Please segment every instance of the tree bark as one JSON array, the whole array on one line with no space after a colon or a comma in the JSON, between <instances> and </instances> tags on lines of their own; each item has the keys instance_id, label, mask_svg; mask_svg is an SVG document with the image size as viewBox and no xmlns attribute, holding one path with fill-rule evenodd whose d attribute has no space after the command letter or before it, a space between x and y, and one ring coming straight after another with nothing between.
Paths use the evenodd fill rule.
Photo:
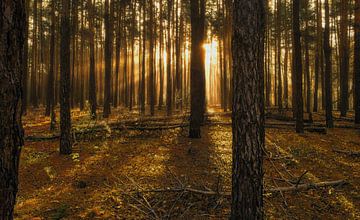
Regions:
<instances>
[{"instance_id":1,"label":"tree bark","mask_svg":"<svg viewBox=\"0 0 360 220\"><path fill-rule=\"evenodd\" d=\"M14 0L12 1L0 1L0 219L13 219L14 209L18 187L18 174L20 153L23 145L24 145L22 124L21 120L22 112L22 83L25 62L24 58L26 35L26 23L25 0Z\"/></svg>"},{"instance_id":2,"label":"tree bark","mask_svg":"<svg viewBox=\"0 0 360 220\"><path fill-rule=\"evenodd\" d=\"M355 14L354 27L355 35L354 56L354 96L355 116L355 122L356 124L360 124L360 0L355 0Z\"/></svg>"},{"instance_id":3,"label":"tree bark","mask_svg":"<svg viewBox=\"0 0 360 220\"><path fill-rule=\"evenodd\" d=\"M326 125L329 129L333 127L332 104L332 71L331 56L330 35L330 28L329 7L329 1L325 0L325 19L324 40L324 46L325 68L325 90L326 112Z\"/></svg>"},{"instance_id":4,"label":"tree bark","mask_svg":"<svg viewBox=\"0 0 360 220\"><path fill-rule=\"evenodd\" d=\"M294 81L293 88L295 100L295 104L296 128L296 133L304 133L303 116L303 109L302 78L302 60L301 43L300 20L300 0L294 0L293 3L293 60L293 67Z\"/></svg>"},{"instance_id":5,"label":"tree bark","mask_svg":"<svg viewBox=\"0 0 360 220\"><path fill-rule=\"evenodd\" d=\"M235 0L233 7L233 38L232 45L233 67L233 85L234 91L232 112L233 146L232 187L232 196L231 219L261 219L264 217L263 212L263 157L265 137L264 122L264 69L264 40L265 18L265 2L262 0Z\"/></svg>"},{"instance_id":6,"label":"tree bark","mask_svg":"<svg viewBox=\"0 0 360 220\"><path fill-rule=\"evenodd\" d=\"M108 118L111 113L111 86L112 64L112 42L113 28L112 23L113 7L109 4L113 5L113 0L105 0L105 12L104 16L105 28L105 48L104 52L105 60L105 72L104 93L104 105L103 116L104 118ZM108 2L111 1L110 3Z\"/></svg>"},{"instance_id":7,"label":"tree bark","mask_svg":"<svg viewBox=\"0 0 360 220\"><path fill-rule=\"evenodd\" d=\"M91 117L92 119L96 119L97 102L96 91L96 87L95 66L95 55L94 34L94 13L93 15L94 5L92 4L92 0L88 0L87 5L88 3L88 15L90 36L89 43L90 56L89 81L89 98L91 113Z\"/></svg>"},{"instance_id":8,"label":"tree bark","mask_svg":"<svg viewBox=\"0 0 360 220\"><path fill-rule=\"evenodd\" d=\"M166 102L167 112L167 116L170 116L172 113L172 94L173 90L172 89L172 85L171 64L171 15L173 0L169 0L168 2L167 9L167 20L168 18L167 27L167 73L167 81Z\"/></svg>"},{"instance_id":9,"label":"tree bark","mask_svg":"<svg viewBox=\"0 0 360 220\"><path fill-rule=\"evenodd\" d=\"M56 0L52 0L51 19L51 25L50 50L50 62L48 79L47 86L47 102L45 115L50 117L52 107L54 104L54 72L55 52L55 25L56 27L55 21L56 23L55 14L55 6Z\"/></svg>"},{"instance_id":10,"label":"tree bark","mask_svg":"<svg viewBox=\"0 0 360 220\"><path fill-rule=\"evenodd\" d=\"M70 6L70 0L62 0L61 21L61 28L60 63L60 127L61 131L60 144L60 154L71 154L72 152L71 122L70 101L70 37L70 20L69 16Z\"/></svg>"},{"instance_id":11,"label":"tree bark","mask_svg":"<svg viewBox=\"0 0 360 220\"><path fill-rule=\"evenodd\" d=\"M191 110L190 121L189 138L201 138L200 127L203 120L205 97L204 99L205 81L205 70L204 63L205 55L203 45L205 27L204 26L204 22L205 17L203 15L205 12L205 0L196 0L191 2L191 77L190 81L191 91Z\"/></svg>"},{"instance_id":12,"label":"tree bark","mask_svg":"<svg viewBox=\"0 0 360 220\"><path fill-rule=\"evenodd\" d=\"M349 59L348 26L348 6L349 0L341 0L340 7L341 20L340 21L340 112L342 117L346 117L347 112L349 103L348 102L348 93L349 93L348 89L349 85L348 86L349 63Z\"/></svg>"}]
</instances>

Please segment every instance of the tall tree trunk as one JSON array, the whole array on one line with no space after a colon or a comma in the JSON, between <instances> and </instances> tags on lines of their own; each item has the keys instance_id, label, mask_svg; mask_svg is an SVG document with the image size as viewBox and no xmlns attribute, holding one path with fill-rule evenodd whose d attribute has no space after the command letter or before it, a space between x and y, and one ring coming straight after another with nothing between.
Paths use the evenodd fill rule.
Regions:
<instances>
[{"instance_id":1,"label":"tall tree trunk","mask_svg":"<svg viewBox=\"0 0 360 220\"><path fill-rule=\"evenodd\" d=\"M160 12L159 18L160 28L159 26L160 31L159 48L160 61L159 59L160 64L159 69L159 97L158 108L161 109L163 105L163 101L164 85L164 74L163 49L163 40L164 42L163 35L163 21L162 17L163 11L163 1L159 1L159 8Z\"/></svg>"},{"instance_id":2,"label":"tall tree trunk","mask_svg":"<svg viewBox=\"0 0 360 220\"><path fill-rule=\"evenodd\" d=\"M354 96L355 116L355 122L356 124L360 124L360 0L355 0L355 17L354 24L355 36L354 57Z\"/></svg>"},{"instance_id":3,"label":"tall tree trunk","mask_svg":"<svg viewBox=\"0 0 360 220\"><path fill-rule=\"evenodd\" d=\"M277 70L277 80L278 78L277 87L277 99L278 107L279 111L282 111L283 106L282 101L282 83L281 64L281 40L281 0L277 0L277 22L276 26L277 30L277 55L276 59L277 65L276 64Z\"/></svg>"},{"instance_id":4,"label":"tall tree trunk","mask_svg":"<svg viewBox=\"0 0 360 220\"><path fill-rule=\"evenodd\" d=\"M232 178L232 200L231 215L230 219L263 219L263 157L265 137L264 122L264 74L263 69L264 55L265 3L263 0L235 0L233 7L233 38L232 45L233 67L233 85L234 91L232 112L233 153Z\"/></svg>"},{"instance_id":5,"label":"tall tree trunk","mask_svg":"<svg viewBox=\"0 0 360 220\"><path fill-rule=\"evenodd\" d=\"M94 5L92 4L92 0L88 0L87 4L88 6L88 15L90 35L89 43L89 47L90 53L89 52L90 58L89 56L90 61L89 72L89 98L91 113L91 117L92 119L96 119L97 102L96 91L96 86L95 65L95 55L94 34L95 36L94 29Z\"/></svg>"},{"instance_id":6,"label":"tall tree trunk","mask_svg":"<svg viewBox=\"0 0 360 220\"><path fill-rule=\"evenodd\" d=\"M105 28L105 48L104 52L105 60L105 73L104 94L104 105L103 116L104 118L108 118L111 112L111 86L112 64L112 41L113 29L112 22L113 10L112 3L113 5L113 0L105 0L105 12L104 16ZM108 2L111 1L110 3Z\"/></svg>"},{"instance_id":7,"label":"tall tree trunk","mask_svg":"<svg viewBox=\"0 0 360 220\"><path fill-rule=\"evenodd\" d=\"M348 99L349 93L348 89L349 85L348 79L349 77L349 54L348 31L348 8L349 0L341 0L340 7L341 18L340 25L340 81L340 109L341 115L342 117L346 117L347 112L349 105Z\"/></svg>"},{"instance_id":8,"label":"tall tree trunk","mask_svg":"<svg viewBox=\"0 0 360 220\"><path fill-rule=\"evenodd\" d=\"M191 108L190 123L189 138L201 138L200 127L203 119L204 109L204 89L205 84L204 80L205 74L204 67L204 63L205 55L203 46L204 34L205 29L204 25L204 21L205 17L203 16L205 9L205 0L196 0L191 2L191 66L191 77L190 81L191 91Z\"/></svg>"},{"instance_id":9,"label":"tall tree trunk","mask_svg":"<svg viewBox=\"0 0 360 220\"><path fill-rule=\"evenodd\" d=\"M303 116L303 105L302 82L302 60L301 43L300 20L300 0L294 0L293 3L293 60L293 67L294 81L293 88L295 100L295 104L296 126L296 133L304 133Z\"/></svg>"},{"instance_id":10,"label":"tall tree trunk","mask_svg":"<svg viewBox=\"0 0 360 220\"><path fill-rule=\"evenodd\" d=\"M317 0L316 1L316 18L317 22L316 29L317 27L316 36L316 42L315 61L315 65L314 94L314 100L313 111L316 112L318 111L318 97L319 91L318 93L319 83L319 79L322 74L321 74L323 67L322 69L322 65L321 58L323 53L322 46L322 36L323 32L322 27L322 17L321 8L322 10L321 3Z\"/></svg>"},{"instance_id":11,"label":"tall tree trunk","mask_svg":"<svg viewBox=\"0 0 360 220\"><path fill-rule=\"evenodd\" d=\"M55 51L55 25L56 20L55 15L55 10L56 0L52 0L51 17L51 25L50 50L50 62L48 79L47 86L47 102L45 115L50 117L52 107L54 104L54 71Z\"/></svg>"},{"instance_id":12,"label":"tall tree trunk","mask_svg":"<svg viewBox=\"0 0 360 220\"><path fill-rule=\"evenodd\" d=\"M325 88L326 110L326 124L328 128L332 128L333 127L332 104L332 71L331 56L330 35L330 28L329 7L329 0L325 0L325 19L324 40L324 45L325 67Z\"/></svg>"},{"instance_id":13,"label":"tall tree trunk","mask_svg":"<svg viewBox=\"0 0 360 220\"><path fill-rule=\"evenodd\" d=\"M22 107L22 114L26 114L27 110L28 101L27 96L28 92L28 88L29 64L29 47L28 40L25 40L24 57L24 62L25 62L23 66L24 70L23 79L22 77L23 85ZM30 5L30 1L26 1L26 22L25 35L25 39L28 39L29 37L29 19Z\"/></svg>"},{"instance_id":14,"label":"tall tree trunk","mask_svg":"<svg viewBox=\"0 0 360 220\"><path fill-rule=\"evenodd\" d=\"M37 66L37 52L38 48L37 43L38 45L37 32L38 23L37 8L37 1L39 0L34 0L33 5L33 25L32 44L32 56L31 77L30 82L31 80L31 86L30 97L31 103L34 108L38 108L38 104L37 87L37 71L38 73Z\"/></svg>"},{"instance_id":15,"label":"tall tree trunk","mask_svg":"<svg viewBox=\"0 0 360 220\"><path fill-rule=\"evenodd\" d=\"M146 35L147 31L146 24L146 1L144 1L143 10L143 43L142 63L141 82L141 93L140 91L141 97L140 103L141 113L143 115L145 115L145 85L146 67Z\"/></svg>"},{"instance_id":16,"label":"tall tree trunk","mask_svg":"<svg viewBox=\"0 0 360 220\"><path fill-rule=\"evenodd\" d=\"M13 219L14 209L18 187L18 174L20 154L23 145L24 145L22 124L21 120L22 112L22 80L24 72L24 66L26 63L24 60L24 53L26 37L26 23L25 0L14 0L12 1L0 1L0 93L0 183L0 219L9 220Z\"/></svg>"},{"instance_id":17,"label":"tall tree trunk","mask_svg":"<svg viewBox=\"0 0 360 220\"><path fill-rule=\"evenodd\" d=\"M130 111L132 111L133 106L135 103L134 104L135 96L135 48L135 38L136 18L136 2L134 1L131 5L130 3L131 11L131 17L132 15L131 24L131 37L130 41L131 45L131 65L130 80L129 107Z\"/></svg>"},{"instance_id":18,"label":"tall tree trunk","mask_svg":"<svg viewBox=\"0 0 360 220\"><path fill-rule=\"evenodd\" d=\"M116 109L118 107L119 93L119 74L120 68L121 42L121 37L122 17L122 8L121 4L119 10L118 8L117 17L118 15L117 20L116 42L115 57L115 87L114 96L113 105Z\"/></svg>"},{"instance_id":19,"label":"tall tree trunk","mask_svg":"<svg viewBox=\"0 0 360 220\"><path fill-rule=\"evenodd\" d=\"M173 0L169 0L168 2L167 9L167 20L168 18L167 27L167 52L167 83L166 100L167 114L169 117L172 113L172 84L171 65L171 15Z\"/></svg>"},{"instance_id":20,"label":"tall tree trunk","mask_svg":"<svg viewBox=\"0 0 360 220\"><path fill-rule=\"evenodd\" d=\"M149 1L150 7L149 5L150 11L150 22L149 26L150 32L150 37L149 42L150 40L149 57L150 61L149 76L149 86L150 106L150 113L152 117L155 113L154 114L155 98L155 82L154 59L154 23L154 9L153 0L151 0Z\"/></svg>"},{"instance_id":21,"label":"tall tree trunk","mask_svg":"<svg viewBox=\"0 0 360 220\"><path fill-rule=\"evenodd\" d=\"M70 101L70 38L71 40L70 31L70 0L62 0L61 21L61 28L60 63L60 128L61 132L60 139L60 154L71 154L72 152L71 122Z\"/></svg>"},{"instance_id":22,"label":"tall tree trunk","mask_svg":"<svg viewBox=\"0 0 360 220\"><path fill-rule=\"evenodd\" d=\"M84 33L81 32L80 39L81 43L80 44L80 94L79 101L80 111L83 111L85 106L85 96L84 91L85 87L85 83L84 64L84 50L85 44ZM81 10L81 30L85 29L84 28L84 10Z\"/></svg>"}]
</instances>

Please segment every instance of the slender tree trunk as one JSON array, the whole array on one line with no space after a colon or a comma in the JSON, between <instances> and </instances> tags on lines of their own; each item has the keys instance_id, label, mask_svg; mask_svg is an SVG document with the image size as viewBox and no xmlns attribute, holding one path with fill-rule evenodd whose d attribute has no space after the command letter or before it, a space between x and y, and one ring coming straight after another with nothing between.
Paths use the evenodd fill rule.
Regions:
<instances>
[{"instance_id":1,"label":"slender tree trunk","mask_svg":"<svg viewBox=\"0 0 360 220\"><path fill-rule=\"evenodd\" d=\"M279 112L280 110L281 112L283 107L282 100L282 83L281 64L281 40L281 0L277 0L277 26L276 24L277 30L277 58L276 56L277 62L277 66L276 64L277 70L277 80L278 78L277 87L277 96L278 102L277 100Z\"/></svg>"},{"instance_id":2,"label":"slender tree trunk","mask_svg":"<svg viewBox=\"0 0 360 220\"><path fill-rule=\"evenodd\" d=\"M105 12L104 16L105 28L105 48L104 52L105 60L105 74L104 95L104 105L103 116L104 118L108 118L111 112L111 86L112 64L112 43L113 27L112 18L113 14L113 10L112 3L113 5L113 0L105 0ZM108 2L111 1L110 3Z\"/></svg>"},{"instance_id":3,"label":"slender tree trunk","mask_svg":"<svg viewBox=\"0 0 360 220\"><path fill-rule=\"evenodd\" d=\"M233 85L234 91L232 112L233 148L232 183L232 200L231 215L230 219L263 219L264 216L263 211L263 157L265 137L264 122L264 74L263 69L264 55L265 3L263 0L235 0L233 7L233 39L232 43L233 69Z\"/></svg>"},{"instance_id":4,"label":"slender tree trunk","mask_svg":"<svg viewBox=\"0 0 360 220\"><path fill-rule=\"evenodd\" d=\"M51 25L50 54L50 62L48 79L47 88L47 102L45 115L50 117L52 107L54 104L54 71L55 51L55 25L56 20L55 15L55 8L56 0L52 0L51 19Z\"/></svg>"},{"instance_id":5,"label":"slender tree trunk","mask_svg":"<svg viewBox=\"0 0 360 220\"><path fill-rule=\"evenodd\" d=\"M95 55L94 34L95 36L94 29L94 13L93 15L94 5L92 4L92 0L88 0L87 4L88 4L89 27L90 33L89 46L90 54L89 52L90 58L89 56L90 61L89 76L89 99L91 111L91 118L96 120L97 114L96 112L97 108L96 85L95 66Z\"/></svg>"},{"instance_id":6,"label":"slender tree trunk","mask_svg":"<svg viewBox=\"0 0 360 220\"><path fill-rule=\"evenodd\" d=\"M299 16L300 14L300 0L294 0L293 3L293 66L294 82L293 86L295 101L296 125L296 133L304 133L303 116L303 108L302 81L303 77L302 76L302 61L301 43L300 20Z\"/></svg>"},{"instance_id":7,"label":"slender tree trunk","mask_svg":"<svg viewBox=\"0 0 360 220\"><path fill-rule=\"evenodd\" d=\"M119 74L120 68L121 42L121 37L122 13L121 14L122 10L120 5L120 9L119 9L117 14L118 18L117 23L116 45L115 54L115 84L115 88L113 104L116 109L118 107L119 93Z\"/></svg>"},{"instance_id":8,"label":"slender tree trunk","mask_svg":"<svg viewBox=\"0 0 360 220\"><path fill-rule=\"evenodd\" d=\"M153 0L150 0L149 5L150 3L149 9L150 7L150 31L150 37L149 42L150 40L149 57L150 61L149 76L149 87L150 105L150 113L152 117L155 113L154 111L155 101L155 82L154 59L154 23L154 9Z\"/></svg>"},{"instance_id":9,"label":"slender tree trunk","mask_svg":"<svg viewBox=\"0 0 360 220\"><path fill-rule=\"evenodd\" d=\"M167 114L169 117L172 113L172 84L171 65L171 19L171 15L173 0L169 0L168 3L167 8L167 16L168 20L167 25L167 69L167 83L166 100Z\"/></svg>"},{"instance_id":10,"label":"slender tree trunk","mask_svg":"<svg viewBox=\"0 0 360 220\"><path fill-rule=\"evenodd\" d=\"M135 38L136 18L136 13L135 9L136 5L135 0L131 5L131 14L132 18L131 23L131 37L130 41L131 47L131 64L130 81L129 106L130 111L132 111L132 109L135 103L134 104L135 96L135 52Z\"/></svg>"},{"instance_id":11,"label":"slender tree trunk","mask_svg":"<svg viewBox=\"0 0 360 220\"><path fill-rule=\"evenodd\" d=\"M163 35L163 21L162 17L163 11L163 1L159 1L160 7L159 5L160 15L159 21L160 19L160 25L159 29L160 29L159 49L159 53L160 57L159 64L159 97L158 108L161 109L163 105L163 96L164 90L164 78L163 51L163 40L164 42Z\"/></svg>"},{"instance_id":12,"label":"slender tree trunk","mask_svg":"<svg viewBox=\"0 0 360 220\"><path fill-rule=\"evenodd\" d=\"M322 10L321 3L317 0L316 1L316 11L317 19L316 17L317 23L316 43L315 60L315 70L314 89L314 100L313 111L316 112L318 111L318 97L319 91L318 93L319 87L319 78L321 74L320 74L322 70L322 64L321 59L323 51L322 48L322 17L321 8Z\"/></svg>"},{"instance_id":13,"label":"slender tree trunk","mask_svg":"<svg viewBox=\"0 0 360 220\"><path fill-rule=\"evenodd\" d=\"M80 111L83 111L85 106L85 98L84 89L85 85L84 63L84 52L85 42L84 35L82 32L80 38L81 42L80 49L80 87L80 96L79 101ZM85 11L81 10L81 30L85 29L84 28L84 12Z\"/></svg>"},{"instance_id":14,"label":"slender tree trunk","mask_svg":"<svg viewBox=\"0 0 360 220\"><path fill-rule=\"evenodd\" d=\"M12 1L0 1L0 93L0 183L0 219L9 220L13 219L14 209L18 187L18 174L20 154L23 145L24 145L22 124L21 120L22 112L22 83L25 62L24 58L26 35L26 23L25 0L14 0Z\"/></svg>"},{"instance_id":15,"label":"slender tree trunk","mask_svg":"<svg viewBox=\"0 0 360 220\"><path fill-rule=\"evenodd\" d=\"M332 80L331 49L332 51L330 44L330 28L329 7L329 0L325 0L325 19L324 40L324 45L325 67L325 88L326 110L326 124L328 128L332 128L333 127L332 104Z\"/></svg>"},{"instance_id":16,"label":"slender tree trunk","mask_svg":"<svg viewBox=\"0 0 360 220\"><path fill-rule=\"evenodd\" d=\"M360 124L360 0L355 0L355 18L354 27L355 35L354 56L354 96L355 116L355 122L356 124Z\"/></svg>"},{"instance_id":17,"label":"slender tree trunk","mask_svg":"<svg viewBox=\"0 0 360 220\"><path fill-rule=\"evenodd\" d=\"M146 26L146 1L144 1L143 12L143 44L142 63L141 82L141 104L140 102L141 114L144 115L145 115L145 85L146 67L146 35L147 31Z\"/></svg>"},{"instance_id":18,"label":"slender tree trunk","mask_svg":"<svg viewBox=\"0 0 360 220\"><path fill-rule=\"evenodd\" d=\"M25 40L24 59L25 64L23 65L24 69L24 72L22 80L23 80L23 87L22 106L22 114L26 114L27 112L28 98L27 96L28 92L28 88L29 64L29 47L28 40ZM25 35L25 39L28 39L29 35L29 19L30 5L30 1L26 1L26 20Z\"/></svg>"},{"instance_id":19,"label":"slender tree trunk","mask_svg":"<svg viewBox=\"0 0 360 220\"><path fill-rule=\"evenodd\" d=\"M347 112L349 103L348 102L348 90L349 84L348 86L349 63L349 59L348 26L348 8L349 0L341 0L340 7L341 20L340 21L340 112L342 117L346 117Z\"/></svg>"},{"instance_id":20,"label":"slender tree trunk","mask_svg":"<svg viewBox=\"0 0 360 220\"><path fill-rule=\"evenodd\" d=\"M38 45L37 32L38 23L37 8L37 1L39 0L34 0L33 5L33 25L32 44L32 56L31 77L30 82L31 80L31 86L30 97L31 103L34 108L38 108L37 85L37 71L38 73L37 66L37 52L38 48L37 43Z\"/></svg>"}]
</instances>

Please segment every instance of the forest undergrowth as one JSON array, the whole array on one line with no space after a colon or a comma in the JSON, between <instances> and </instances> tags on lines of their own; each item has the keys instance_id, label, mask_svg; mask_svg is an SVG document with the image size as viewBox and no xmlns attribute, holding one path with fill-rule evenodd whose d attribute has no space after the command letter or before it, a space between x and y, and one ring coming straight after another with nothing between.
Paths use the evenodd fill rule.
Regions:
<instances>
[{"instance_id":1,"label":"forest undergrowth","mask_svg":"<svg viewBox=\"0 0 360 220\"><path fill-rule=\"evenodd\" d=\"M43 116L41 110L28 112L24 119L26 143L21 156L20 169L20 181L15 218L20 219L202 219L228 219L230 210L232 148L231 117L230 113L220 113L213 109L207 115L202 131L202 139L187 139L187 114L177 114L169 118L160 114L154 117L139 117L137 113L124 113L125 109L118 109L110 119L91 121L88 114L72 111L75 145L71 156L61 156L58 152L58 130L49 131L49 118ZM360 219L360 153L360 132L349 119L337 117L334 129L327 130L322 127L323 114L313 114L313 121L304 134L295 134L290 112L280 114L275 111L268 111L266 125L266 147L264 157L265 214L268 219Z\"/></svg>"}]
</instances>

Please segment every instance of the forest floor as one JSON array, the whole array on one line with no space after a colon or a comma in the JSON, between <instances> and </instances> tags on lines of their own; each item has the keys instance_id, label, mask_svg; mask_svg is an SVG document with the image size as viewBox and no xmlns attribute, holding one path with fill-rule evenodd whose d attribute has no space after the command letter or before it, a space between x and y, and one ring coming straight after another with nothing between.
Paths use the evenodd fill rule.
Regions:
<instances>
[{"instance_id":1,"label":"forest floor","mask_svg":"<svg viewBox=\"0 0 360 220\"><path fill-rule=\"evenodd\" d=\"M73 155L65 156L59 155L58 130L49 132L49 118L43 116L43 109L30 111L23 121L26 134L26 142L22 152L20 166L20 183L15 215L15 219L181 219L228 219L231 201L227 192L231 192L231 179L232 139L230 114L222 113L209 113L206 123L202 129L202 139L194 140L187 138L186 116L179 115L169 118L159 115L154 118L139 118L138 113L131 113L119 108L113 112L112 118L106 120L100 119L95 122L90 121L88 114L77 111L72 112L75 142ZM360 219L360 130L354 127L350 118L336 119L336 128L321 132L307 131L303 134L296 134L287 113L279 117L268 117L266 133L266 155L264 161L264 183L266 189L327 181L345 180L347 184L331 187L324 187L284 192L266 192L264 196L266 219ZM315 127L321 127L323 116L314 114Z\"/></svg>"}]
</instances>

